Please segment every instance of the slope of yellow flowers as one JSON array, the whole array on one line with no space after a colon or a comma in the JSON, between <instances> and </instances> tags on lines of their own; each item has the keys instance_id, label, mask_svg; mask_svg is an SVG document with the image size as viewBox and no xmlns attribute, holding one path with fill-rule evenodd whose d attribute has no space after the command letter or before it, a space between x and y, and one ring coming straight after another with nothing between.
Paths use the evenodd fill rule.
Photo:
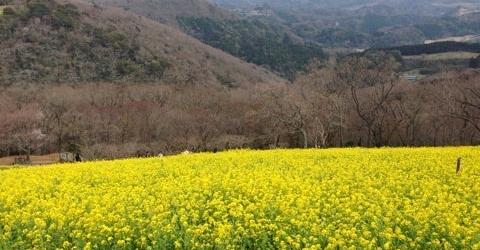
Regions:
<instances>
[{"instance_id":1,"label":"slope of yellow flowers","mask_svg":"<svg viewBox=\"0 0 480 250\"><path fill-rule=\"evenodd\" d=\"M0 171L0 249L262 249L470 249L480 249L480 148L472 147L453 148L287 150L259 151L236 151L214 154L197 154L161 158L137 159L57 165L40 168L15 169ZM456 159L463 157L463 170L460 176L456 174Z\"/></svg>"}]
</instances>

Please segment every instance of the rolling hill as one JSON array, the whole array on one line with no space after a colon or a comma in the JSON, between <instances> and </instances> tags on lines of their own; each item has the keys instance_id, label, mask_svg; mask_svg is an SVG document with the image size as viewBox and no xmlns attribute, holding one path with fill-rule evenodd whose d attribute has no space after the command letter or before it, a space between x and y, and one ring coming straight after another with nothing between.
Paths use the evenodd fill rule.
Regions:
<instances>
[{"instance_id":1,"label":"rolling hill","mask_svg":"<svg viewBox=\"0 0 480 250\"><path fill-rule=\"evenodd\" d=\"M1 16L0 35L2 42L0 46L0 81L4 84L23 82L76 82L99 81L119 81L181 83L199 84L216 83L230 86L247 83L282 82L281 78L260 67L250 64L202 43L178 30L118 8L100 6L77 0L59 1L16 1L8 15Z\"/></svg>"}]
</instances>

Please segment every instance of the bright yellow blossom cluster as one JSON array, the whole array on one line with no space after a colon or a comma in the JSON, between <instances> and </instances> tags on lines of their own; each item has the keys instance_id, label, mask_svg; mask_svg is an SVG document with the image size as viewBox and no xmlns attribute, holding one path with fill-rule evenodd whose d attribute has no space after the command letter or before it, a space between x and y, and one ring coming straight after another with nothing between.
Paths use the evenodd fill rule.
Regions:
<instances>
[{"instance_id":1,"label":"bright yellow blossom cluster","mask_svg":"<svg viewBox=\"0 0 480 250\"><path fill-rule=\"evenodd\" d=\"M459 147L455 148L290 150L256 151L236 151L214 154L197 154L159 158L137 159L58 165L39 168L25 168L0 171L0 249L254 249L480 249L480 147ZM462 174L456 175L456 159L462 156Z\"/></svg>"}]
</instances>

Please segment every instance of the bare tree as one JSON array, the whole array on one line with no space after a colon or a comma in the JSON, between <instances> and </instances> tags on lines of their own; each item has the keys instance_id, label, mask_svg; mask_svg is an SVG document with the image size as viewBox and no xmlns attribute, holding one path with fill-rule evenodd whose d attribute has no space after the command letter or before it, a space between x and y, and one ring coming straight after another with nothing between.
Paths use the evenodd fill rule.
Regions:
<instances>
[{"instance_id":1,"label":"bare tree","mask_svg":"<svg viewBox=\"0 0 480 250\"><path fill-rule=\"evenodd\" d=\"M308 118L306 104L304 98L292 89L287 86L272 90L269 94L269 105L266 107L269 114L276 122L276 124L283 126L287 132L292 135L296 135L300 134L302 138L303 147L306 148L309 146L307 122Z\"/></svg>"},{"instance_id":2,"label":"bare tree","mask_svg":"<svg viewBox=\"0 0 480 250\"><path fill-rule=\"evenodd\" d=\"M27 105L21 107L2 114L1 113L3 122L0 123L0 140L4 142L6 146L13 147L19 153L26 155L26 160L30 162L30 155L41 143L44 136L40 130L40 126L42 118L42 114L36 105L27 104Z\"/></svg>"},{"instance_id":3,"label":"bare tree","mask_svg":"<svg viewBox=\"0 0 480 250\"><path fill-rule=\"evenodd\" d=\"M394 60L387 56L385 58L373 60L370 60L364 57L352 57L337 67L339 79L343 85L348 87L352 101L354 110L362 122L364 127L367 131L367 146L377 146L381 144L384 138L382 123L385 113L388 111L386 106L391 97L392 92L398 79L394 72L395 64Z\"/></svg>"},{"instance_id":4,"label":"bare tree","mask_svg":"<svg viewBox=\"0 0 480 250\"><path fill-rule=\"evenodd\" d=\"M480 88L466 88L461 90L462 95L458 98L456 100L460 107L457 112L451 114L456 118L460 119L469 124L479 132L480 132Z\"/></svg>"}]
</instances>

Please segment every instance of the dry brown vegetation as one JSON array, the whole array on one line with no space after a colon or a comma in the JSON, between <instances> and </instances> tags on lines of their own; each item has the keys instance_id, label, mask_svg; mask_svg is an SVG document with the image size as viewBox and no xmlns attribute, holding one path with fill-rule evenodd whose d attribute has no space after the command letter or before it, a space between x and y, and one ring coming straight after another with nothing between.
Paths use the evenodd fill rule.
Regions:
<instances>
[{"instance_id":1,"label":"dry brown vegetation","mask_svg":"<svg viewBox=\"0 0 480 250\"><path fill-rule=\"evenodd\" d=\"M0 95L0 117L7 117L0 122L0 155L12 155L29 153L42 154L63 151L80 152L87 159L164 154L185 151L211 151L236 148L379 146L415 146L468 145L480 143L480 123L480 71L469 71L444 73L420 82L408 82L399 78L393 71L394 65L388 59L350 58L335 65L323 66L312 66L309 74L302 75L294 84L263 84L246 87L228 88L211 85L191 85L92 83L77 85L34 85L4 88Z\"/></svg>"},{"instance_id":2,"label":"dry brown vegetation","mask_svg":"<svg viewBox=\"0 0 480 250\"><path fill-rule=\"evenodd\" d=\"M47 154L65 151L80 153L87 159L110 158L174 153L186 150L195 151L211 151L236 148L381 146L430 146L480 144L480 74L478 70L443 72L420 82L408 82L399 78L397 61L391 55L382 52L351 56L329 64L313 63L306 73L300 74L292 84L261 68L247 63L201 43L177 30L120 9L101 7L78 0L64 0L63 4L74 3L79 12L79 25L128 35L126 51L135 51L127 59L142 65L157 57L167 61L169 65L159 79L141 79L132 74L115 81L102 79L78 81L75 77L60 78L69 74L60 67L54 67L56 74L49 74L58 84L47 81L42 84L23 72L38 69L39 56L34 53L17 53L20 57L37 56L24 64L29 66L16 71L9 56L15 55L15 51L27 47L37 49L55 49L37 41L46 41L46 34L67 35L66 43L82 56L85 51L74 47L72 42L93 39L85 33L70 33L64 23L58 28L58 16L48 14L20 21L8 41L0 45L1 80L20 74L24 80L0 84L0 156ZM73 9L71 5L53 5L54 14ZM108 43L94 49L117 52L116 47ZM115 65L122 56L106 57L106 65ZM72 56L62 50L61 55Z\"/></svg>"}]
</instances>

